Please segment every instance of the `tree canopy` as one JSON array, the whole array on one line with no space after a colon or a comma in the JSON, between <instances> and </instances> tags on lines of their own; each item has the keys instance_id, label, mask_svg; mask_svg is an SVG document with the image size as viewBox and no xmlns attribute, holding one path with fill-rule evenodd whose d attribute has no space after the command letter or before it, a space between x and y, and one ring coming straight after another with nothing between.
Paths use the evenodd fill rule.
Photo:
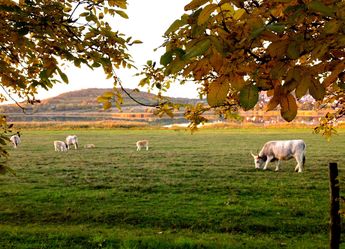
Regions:
<instances>
[{"instance_id":1,"label":"tree canopy","mask_svg":"<svg viewBox=\"0 0 345 249\"><path fill-rule=\"evenodd\" d=\"M124 11L127 6L126 0L115 0L111 1L97 0L87 0L79 1L73 0L59 1L37 0L21 0L18 4L10 0L1 0L0 5L0 79L2 87L32 103L35 103L35 95L39 87L48 89L58 82L68 83L68 78L61 67L64 62L68 61L79 67L83 64L91 68L102 67L108 78L115 76L113 68L126 67L132 67L132 61L128 51L128 46L141 42L127 37L119 31L114 31L106 20L110 17L117 15L125 18L129 18ZM1 95L3 100L7 96Z\"/></svg>"},{"instance_id":2,"label":"tree canopy","mask_svg":"<svg viewBox=\"0 0 345 249\"><path fill-rule=\"evenodd\" d=\"M126 36L119 31L113 30L107 21L114 16L128 18L126 12L127 0L85 0L81 1L73 0L60 1L56 0L21 0L17 1L7 0L0 0L0 80L2 88L7 94L0 94L0 102L13 95L26 99L30 103L38 102L35 97L38 89L43 88L48 90L55 84L61 82L68 83L68 77L64 72L63 64L67 62L77 67L85 65L92 69L101 67L108 78L115 77L114 68L125 67L131 68L133 64L131 57L128 52L128 46L142 42ZM106 107L110 105L109 101L117 92L112 92L100 98ZM5 117L0 122L5 132L9 132ZM3 135L0 139L0 144L5 144L7 136ZM6 150L2 151L1 145L0 156L7 156Z\"/></svg>"},{"instance_id":3,"label":"tree canopy","mask_svg":"<svg viewBox=\"0 0 345 249\"><path fill-rule=\"evenodd\" d=\"M280 108L281 116L287 121L291 121L296 117L298 109L296 101L309 93L314 99L325 103L337 100L339 108L336 113L330 114L323 120L319 128L327 133L332 131L331 122L344 115L345 63L345 2L340 0L277 0L273 1L259 0L240 1L236 0L192 0L185 7L185 14L175 21L171 25L165 33L165 41L162 45L167 50L160 59L161 67L155 70L166 77L159 86L164 88L164 81L171 77L186 80L191 80L200 85L200 95L207 98L208 107L200 105L186 111L193 122L197 123L205 120L199 117L203 112L212 108L228 114L241 108L246 111L252 109L258 101L259 92L266 92L270 99L266 107L267 111ZM145 79L148 84L151 79L158 80L147 73Z\"/></svg>"}]
</instances>

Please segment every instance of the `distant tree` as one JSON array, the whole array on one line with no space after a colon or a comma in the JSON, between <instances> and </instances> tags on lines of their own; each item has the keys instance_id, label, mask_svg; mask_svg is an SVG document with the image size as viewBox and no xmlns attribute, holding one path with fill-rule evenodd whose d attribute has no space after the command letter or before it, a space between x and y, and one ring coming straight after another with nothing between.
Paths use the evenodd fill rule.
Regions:
<instances>
[{"instance_id":1,"label":"distant tree","mask_svg":"<svg viewBox=\"0 0 345 249\"><path fill-rule=\"evenodd\" d=\"M141 73L144 77L140 84L154 85L160 89L168 89L172 78L184 82L190 80L200 85L199 94L207 98L208 106L199 104L192 108L187 109L186 115L195 125L206 120L201 115L211 108L229 114L239 109L250 110L257 104L260 92L267 91L270 100L266 106L267 111L280 108L281 116L287 121L292 121L296 116L298 109L296 101L309 93L316 101L327 102L337 100L339 108L335 113L325 118L317 130L329 134L333 131L332 122L344 115L345 63L345 2L341 0L295 0L287 1L253 0L244 1L232 0L192 0L185 7L186 13L172 23L164 35L166 40L162 45L166 50L160 60L160 67L150 61Z\"/></svg>"},{"instance_id":2,"label":"distant tree","mask_svg":"<svg viewBox=\"0 0 345 249\"><path fill-rule=\"evenodd\" d=\"M124 11L127 6L126 0L85 0L81 1L73 0L21 0L17 1L7 0L0 0L0 78L1 86L7 94L0 94L0 102L13 95L26 99L30 103L36 103L35 95L40 87L48 90L55 84L59 82L68 83L68 77L63 71L62 63L69 62L78 67L85 65L92 69L101 67L108 78L115 77L114 68L125 67L132 67L132 61L128 51L128 46L141 42L127 37L119 31L114 31L107 22L107 18L117 15L124 18L128 18ZM3 132L0 138L0 159L6 157L7 151L2 149L8 137ZM99 99L106 107L110 106L109 100L116 95L114 91ZM5 117L1 117L0 122L4 132L9 132Z\"/></svg>"}]
</instances>

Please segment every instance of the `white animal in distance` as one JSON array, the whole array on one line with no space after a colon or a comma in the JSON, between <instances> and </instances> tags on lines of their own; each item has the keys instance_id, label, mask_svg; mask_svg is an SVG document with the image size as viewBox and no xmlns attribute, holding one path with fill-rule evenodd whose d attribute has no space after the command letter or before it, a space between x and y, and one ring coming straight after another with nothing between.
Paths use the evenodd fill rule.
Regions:
<instances>
[{"instance_id":1,"label":"white animal in distance","mask_svg":"<svg viewBox=\"0 0 345 249\"><path fill-rule=\"evenodd\" d=\"M54 141L54 147L55 151L57 151L66 152L68 150L67 145L65 142L61 141Z\"/></svg>"},{"instance_id":2,"label":"white animal in distance","mask_svg":"<svg viewBox=\"0 0 345 249\"><path fill-rule=\"evenodd\" d=\"M140 140L136 142L137 150L138 151L142 150L141 149L141 148L146 147L146 150L150 149L149 148L149 141L147 140Z\"/></svg>"},{"instance_id":3,"label":"white animal in distance","mask_svg":"<svg viewBox=\"0 0 345 249\"><path fill-rule=\"evenodd\" d=\"M74 145L75 149L78 149L78 137L75 135L70 135L66 137L66 140L67 148L70 149L70 145Z\"/></svg>"},{"instance_id":4,"label":"white animal in distance","mask_svg":"<svg viewBox=\"0 0 345 249\"><path fill-rule=\"evenodd\" d=\"M20 134L21 133L17 132L18 133L10 137L10 140L14 147L14 148L18 148L16 147L21 143Z\"/></svg>"}]
</instances>

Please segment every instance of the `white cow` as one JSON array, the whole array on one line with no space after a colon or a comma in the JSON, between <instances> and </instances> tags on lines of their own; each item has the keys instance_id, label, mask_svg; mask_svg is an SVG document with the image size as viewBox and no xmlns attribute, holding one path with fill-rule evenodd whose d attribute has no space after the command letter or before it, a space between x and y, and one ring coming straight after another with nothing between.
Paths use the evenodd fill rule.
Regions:
<instances>
[{"instance_id":1,"label":"white cow","mask_svg":"<svg viewBox=\"0 0 345 249\"><path fill-rule=\"evenodd\" d=\"M66 152L68 147L67 148L67 144L65 142L61 141L54 141L54 147L55 151L57 151Z\"/></svg>"},{"instance_id":2,"label":"white cow","mask_svg":"<svg viewBox=\"0 0 345 249\"><path fill-rule=\"evenodd\" d=\"M140 151L142 147L146 147L146 150L148 150L149 146L149 141L147 140L140 140L136 142L137 150L138 151Z\"/></svg>"},{"instance_id":3,"label":"white cow","mask_svg":"<svg viewBox=\"0 0 345 249\"><path fill-rule=\"evenodd\" d=\"M303 167L305 163L306 145L303 140L282 140L280 141L270 141L265 144L257 156L252 153L250 154L253 156L256 169L260 169L264 165L263 169L266 170L268 166L269 162L277 161L276 168L275 170L278 171L279 169L279 165L281 160L288 160L294 157L297 162L297 166L295 167L295 171L301 172L303 171Z\"/></svg>"},{"instance_id":4,"label":"white cow","mask_svg":"<svg viewBox=\"0 0 345 249\"><path fill-rule=\"evenodd\" d=\"M75 149L78 149L78 139L76 135L70 135L66 137L66 140L67 148L70 149L70 145L74 145Z\"/></svg>"},{"instance_id":5,"label":"white cow","mask_svg":"<svg viewBox=\"0 0 345 249\"><path fill-rule=\"evenodd\" d=\"M10 137L10 141L11 141L14 147L14 148L18 148L16 147L21 143L20 134L21 133L17 132L18 133Z\"/></svg>"}]
</instances>

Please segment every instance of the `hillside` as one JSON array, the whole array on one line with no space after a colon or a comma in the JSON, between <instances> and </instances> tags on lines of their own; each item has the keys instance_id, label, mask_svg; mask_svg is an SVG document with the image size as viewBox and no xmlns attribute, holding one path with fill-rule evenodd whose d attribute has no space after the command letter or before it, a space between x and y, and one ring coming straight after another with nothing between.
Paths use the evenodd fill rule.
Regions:
<instances>
[{"instance_id":1,"label":"hillside","mask_svg":"<svg viewBox=\"0 0 345 249\"><path fill-rule=\"evenodd\" d=\"M105 91L111 91L111 89L101 88L92 88L86 89L64 93L55 97L41 100L41 103L33 105L25 104L20 104L26 109L28 113L38 113L71 112L81 113L90 112L104 112L101 104L97 101L97 97L102 95ZM138 112L143 111L148 108L138 104L131 99L122 91L123 100L122 111L129 112ZM149 104L153 104L157 102L157 96L151 93L137 92L127 89L126 89L134 98L142 103ZM6 105L0 106L0 113L22 113L21 109L12 103L11 105ZM194 103L200 101L196 99L176 98L169 98L176 103ZM119 112L118 108L111 108L110 112Z\"/></svg>"},{"instance_id":2,"label":"hillside","mask_svg":"<svg viewBox=\"0 0 345 249\"><path fill-rule=\"evenodd\" d=\"M41 100L41 103L32 105L21 103L21 105L25 108L28 115L24 114L20 108L13 104L0 106L0 112L8 116L11 121L99 121L104 120L129 121L141 121L151 119L157 120L152 117L153 108L140 105L135 102L122 91L123 101L122 110L120 111L115 107L105 111L97 100L97 97L102 95L105 91L111 91L111 89L101 88L89 88L91 89L86 89L64 93L55 97ZM157 96L153 94L142 92L137 92L127 89L126 89L134 98L142 103L149 104L155 104L157 101ZM185 104L190 103L192 104L201 101L197 99L177 98L169 98L175 103Z\"/></svg>"}]
</instances>

